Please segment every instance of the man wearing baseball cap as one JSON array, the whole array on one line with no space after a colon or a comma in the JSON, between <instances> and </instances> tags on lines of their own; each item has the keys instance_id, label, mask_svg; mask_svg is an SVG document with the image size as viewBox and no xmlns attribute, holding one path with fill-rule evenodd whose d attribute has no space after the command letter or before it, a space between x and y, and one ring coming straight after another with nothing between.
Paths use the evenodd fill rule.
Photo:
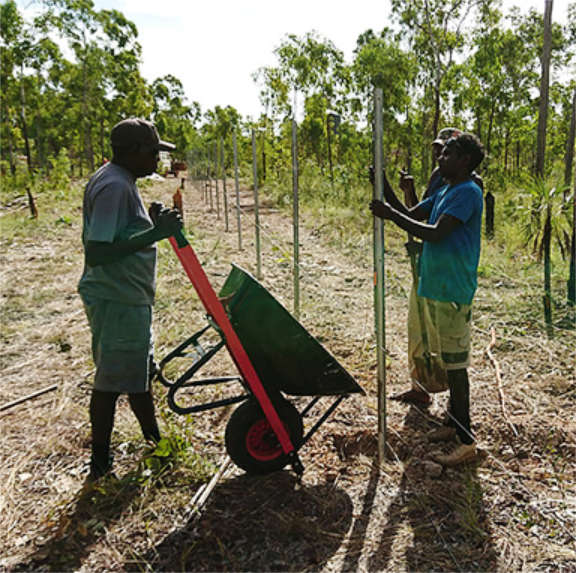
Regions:
<instances>
[{"instance_id":1,"label":"man wearing baseball cap","mask_svg":"<svg viewBox=\"0 0 576 573\"><path fill-rule=\"evenodd\" d=\"M183 226L178 211L155 208L157 215L153 222L144 206L136 184L137 179L155 173L158 163L159 151L176 149L173 144L161 140L154 124L143 119L131 118L116 123L110 134L113 160L99 168L90 179L84 191L82 240L85 254L84 270L78 286L92 333L92 352L96 370L90 405L90 417L92 433L92 452L88 480L93 481L110 472L112 465L110 446L117 400L120 394L127 393L131 408L139 422L145 439L158 443L160 438L150 386L154 368L152 353L152 306L154 302L156 269L156 242L171 236Z\"/></svg>"},{"instance_id":2,"label":"man wearing baseball cap","mask_svg":"<svg viewBox=\"0 0 576 573\"><path fill-rule=\"evenodd\" d=\"M452 127L446 127L439 131L436 138L431 142L435 167L432 172L425 191L421 200L423 200L432 195L437 191L445 184L439 171L437 163L443 148L447 140L452 137L456 137L462 133L459 129ZM400 188L404 191L405 197L409 207L416 205L419 201L414 188L414 182L413 177L409 175L406 171L401 171L400 184Z\"/></svg>"}]
</instances>

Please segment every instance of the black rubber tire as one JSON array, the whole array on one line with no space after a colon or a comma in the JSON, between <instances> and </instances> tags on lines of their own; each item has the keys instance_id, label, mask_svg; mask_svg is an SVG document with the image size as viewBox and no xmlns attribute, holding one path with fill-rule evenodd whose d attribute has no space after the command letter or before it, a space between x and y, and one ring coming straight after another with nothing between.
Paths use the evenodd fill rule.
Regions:
<instances>
[{"instance_id":1,"label":"black rubber tire","mask_svg":"<svg viewBox=\"0 0 576 573\"><path fill-rule=\"evenodd\" d=\"M241 404L233 413L226 426L225 437L226 450L234 463L239 467L249 473L260 474L268 473L282 469L289 461L261 408L255 399L251 399ZM296 450L302 444L303 436L303 423L301 415L292 403L283 399L275 404L275 408L287 431Z\"/></svg>"}]
</instances>

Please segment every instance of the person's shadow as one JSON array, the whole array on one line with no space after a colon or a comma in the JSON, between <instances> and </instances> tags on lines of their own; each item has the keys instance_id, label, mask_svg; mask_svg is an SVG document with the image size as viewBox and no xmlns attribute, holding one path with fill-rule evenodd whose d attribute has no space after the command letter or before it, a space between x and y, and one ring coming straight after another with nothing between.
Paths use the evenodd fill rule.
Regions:
<instances>
[{"instance_id":1,"label":"person's shadow","mask_svg":"<svg viewBox=\"0 0 576 573\"><path fill-rule=\"evenodd\" d=\"M136 478L136 474L132 473L119 480L113 478L105 479L91 485L84 485L66 505L60 508L54 520L43 534L46 540L36 546L36 550L23 561L12 566L12 571L36 571L40 570L61 571L71 571L79 569L88 555L93 544L104 535L110 526L121 518L122 514L137 500L141 493L142 486Z\"/></svg>"},{"instance_id":2,"label":"person's shadow","mask_svg":"<svg viewBox=\"0 0 576 573\"><path fill-rule=\"evenodd\" d=\"M432 475L441 468L426 461L433 446L415 437L414 430L422 431L433 428L416 408L411 406L405 418L402 431L407 437L405 441L398 433L400 443L414 445L409 455L404 461L404 469L397 493L388 506L386 524L381 532L377 549L368 557L367 571L381 571L394 566L392 560L397 558L395 546L398 536L406 536L399 545L405 547L404 563L408 571L449 570L478 571L495 571L498 563L490 525L484 505L482 485L477 473L478 462L455 468L446 468L438 475Z\"/></svg>"},{"instance_id":3,"label":"person's shadow","mask_svg":"<svg viewBox=\"0 0 576 573\"><path fill-rule=\"evenodd\" d=\"M340 548L352 522L352 503L348 495L334 484L310 485L300 484L291 472L281 471L262 476L243 475L217 484L200 518L192 517L187 524L175 531L136 562L124 563L124 570L141 570L145 566L156 571L289 571L318 570L327 564L332 555Z\"/></svg>"}]
</instances>

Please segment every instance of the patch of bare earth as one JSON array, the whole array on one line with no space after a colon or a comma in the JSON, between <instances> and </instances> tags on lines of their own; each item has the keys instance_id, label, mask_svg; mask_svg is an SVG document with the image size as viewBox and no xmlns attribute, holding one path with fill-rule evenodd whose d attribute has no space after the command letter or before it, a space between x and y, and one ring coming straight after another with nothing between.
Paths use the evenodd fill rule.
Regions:
<instances>
[{"instance_id":1,"label":"patch of bare earth","mask_svg":"<svg viewBox=\"0 0 576 573\"><path fill-rule=\"evenodd\" d=\"M75 286L81 272L80 217L77 210L71 225L48 237L31 230L3 247L0 406L55 384L58 389L0 412L1 440L0 566L7 570L110 571L576 571L576 529L574 332L561 332L551 341L536 331L511 328L501 303L504 297L522 297L522 286L511 279L504 285L484 280L477 297L472 379L472 417L483 455L475 465L441 471L428 462L434 450L422 437L441 420L447 396L437 394L431 407L425 410L387 402L388 460L377 463L377 398L372 300L372 251L370 236L345 249L325 235L322 215L310 216L301 232L301 321L339 360L366 390L366 396L348 397L300 453L306 470L300 483L289 470L253 478L232 467L216 485L199 515L189 503L225 459L223 433L231 408L178 417L167 408L163 386L155 387L163 434L183 438L202 470L182 458L152 479L144 479L146 450L126 403L119 405L114 439L116 480L95 489L83 489L89 446L88 403L93 366L90 359L89 334ZM251 192L242 191L244 251L238 249L235 214L231 211L227 233L223 213L219 218L200 188L189 183L184 193L186 223L192 243L214 286L220 288L233 261L254 273L256 266ZM169 245L161 245L155 330L159 357L205 325L204 311ZM387 376L388 395L406 388L406 298L411 280L400 237L391 240L387 255L386 344L390 361ZM291 223L289 216L264 204L261 213L263 284L288 308L292 310ZM167 204L178 183L168 179L144 190L146 200L162 198ZM205 375L237 373L225 355L208 364ZM206 394L188 400L206 400ZM500 390L495 367L501 374Z\"/></svg>"}]
</instances>

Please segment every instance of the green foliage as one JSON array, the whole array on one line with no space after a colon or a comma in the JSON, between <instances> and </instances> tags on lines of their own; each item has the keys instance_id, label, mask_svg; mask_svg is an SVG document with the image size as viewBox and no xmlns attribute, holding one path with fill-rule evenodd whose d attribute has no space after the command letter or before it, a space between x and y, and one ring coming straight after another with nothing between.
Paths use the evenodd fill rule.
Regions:
<instances>
[{"instance_id":1,"label":"green foliage","mask_svg":"<svg viewBox=\"0 0 576 573\"><path fill-rule=\"evenodd\" d=\"M70 159L68 155L68 151L65 147L61 148L56 156L49 159L50 168L49 184L55 188L67 188L71 182L71 173L72 167Z\"/></svg>"},{"instance_id":2,"label":"green foliage","mask_svg":"<svg viewBox=\"0 0 576 573\"><path fill-rule=\"evenodd\" d=\"M161 439L156 446L147 451L141 461L138 482L145 484L150 484L173 472L177 469L191 474L191 481L205 481L211 477L215 470L214 466L204 458L193 450L192 446L182 436L171 434Z\"/></svg>"},{"instance_id":3,"label":"green foliage","mask_svg":"<svg viewBox=\"0 0 576 573\"><path fill-rule=\"evenodd\" d=\"M170 77L160 79L150 87L140 74L141 48L137 40L137 27L118 10L97 10L91 0L44 0L41 14L32 22L24 21L14 0L9 0L2 5L1 82L3 86L0 131L3 157L13 171L17 156L25 155L30 171L49 171L51 158L58 156L62 148L68 148L70 159L83 175L85 167L90 170L110 156L108 137L111 126L124 117L136 116L158 120L160 135L174 138L183 157L194 140L195 129L192 121L199 116L198 104L186 104L180 80ZM64 57L59 46L66 44L73 57L70 61Z\"/></svg>"},{"instance_id":4,"label":"green foliage","mask_svg":"<svg viewBox=\"0 0 576 573\"><path fill-rule=\"evenodd\" d=\"M519 191L516 200L518 217L518 221L521 226L523 236L527 244L531 246L533 252L542 255L544 234L548 213L550 213L552 222L551 237L558 247L563 257L567 257L570 246L571 214L572 195L566 192L560 182L561 178L558 173L546 180L531 176L524 178L520 183Z\"/></svg>"}]
</instances>

